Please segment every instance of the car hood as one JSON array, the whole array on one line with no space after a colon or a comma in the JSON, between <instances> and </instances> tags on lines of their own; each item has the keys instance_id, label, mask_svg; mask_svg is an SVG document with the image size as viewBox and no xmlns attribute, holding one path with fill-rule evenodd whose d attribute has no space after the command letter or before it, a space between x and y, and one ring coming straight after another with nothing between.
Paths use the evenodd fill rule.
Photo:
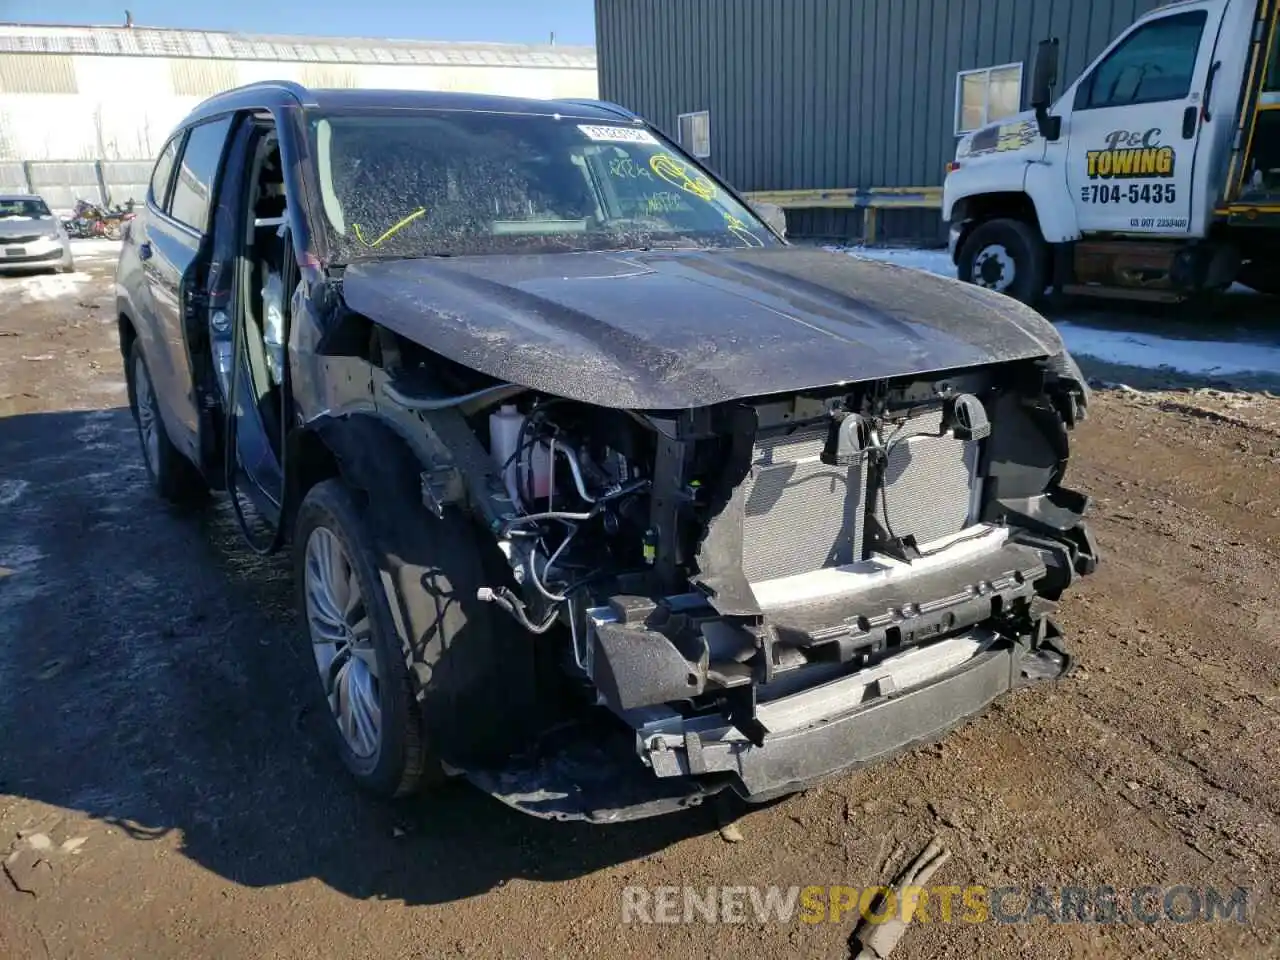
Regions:
<instances>
[{"instance_id":1,"label":"car hood","mask_svg":"<svg viewBox=\"0 0 1280 960\"><path fill-rule=\"evenodd\" d=\"M1063 349L1056 331L1043 317L1014 300L960 282L901 267L818 250L790 246L737 251L653 251L420 259L361 263L348 266L342 280L343 297L349 308L445 357L496 378L553 394L604 406L645 409L690 408L734 399L1056 354Z\"/></svg>"},{"instance_id":2,"label":"car hood","mask_svg":"<svg viewBox=\"0 0 1280 960\"><path fill-rule=\"evenodd\" d=\"M42 236L52 236L57 232L58 221L53 218L11 217L0 217L0 239L19 237Z\"/></svg>"}]
</instances>

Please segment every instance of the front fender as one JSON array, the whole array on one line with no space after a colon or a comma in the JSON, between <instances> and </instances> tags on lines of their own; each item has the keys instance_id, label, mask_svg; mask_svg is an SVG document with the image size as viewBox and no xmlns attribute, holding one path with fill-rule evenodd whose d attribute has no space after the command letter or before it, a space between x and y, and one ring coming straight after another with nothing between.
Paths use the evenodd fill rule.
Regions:
<instances>
[{"instance_id":1,"label":"front fender","mask_svg":"<svg viewBox=\"0 0 1280 960\"><path fill-rule=\"evenodd\" d=\"M1065 172L1061 166L1048 159L1028 166L1024 188L1035 206L1042 234L1048 243L1060 243L1078 240L1081 236L1078 221L1076 206L1067 188Z\"/></svg>"},{"instance_id":2,"label":"front fender","mask_svg":"<svg viewBox=\"0 0 1280 960\"><path fill-rule=\"evenodd\" d=\"M380 416L368 413L352 413L344 415L321 415L294 431L290 438L290 454L302 458L298 475L300 484L306 486L306 467L315 466L319 452L315 443L321 444L331 468L349 487L367 496L376 516L382 506L392 499L386 495L394 493L416 501L424 462L423 455L402 431ZM394 529L395 517L385 517L386 523Z\"/></svg>"}]
</instances>

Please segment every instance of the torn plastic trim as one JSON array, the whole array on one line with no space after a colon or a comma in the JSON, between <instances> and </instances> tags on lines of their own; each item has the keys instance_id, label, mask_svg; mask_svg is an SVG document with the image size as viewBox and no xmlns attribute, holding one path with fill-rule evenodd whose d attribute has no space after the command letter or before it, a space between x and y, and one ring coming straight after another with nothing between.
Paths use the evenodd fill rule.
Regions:
<instances>
[{"instance_id":1,"label":"torn plastic trim","mask_svg":"<svg viewBox=\"0 0 1280 960\"><path fill-rule=\"evenodd\" d=\"M872 660L989 623L993 618L1029 610L1047 570L1042 550L1005 541L992 550L918 573L909 579L878 579L862 591L823 602L796 602L773 610L760 628L719 616L702 595L693 593L656 600L621 595L587 612L585 627L591 651L591 675L608 706L620 713L708 695L750 696L762 703L820 683L836 670L865 665ZM767 659L768 675L762 678L757 668L761 658Z\"/></svg>"}]
</instances>

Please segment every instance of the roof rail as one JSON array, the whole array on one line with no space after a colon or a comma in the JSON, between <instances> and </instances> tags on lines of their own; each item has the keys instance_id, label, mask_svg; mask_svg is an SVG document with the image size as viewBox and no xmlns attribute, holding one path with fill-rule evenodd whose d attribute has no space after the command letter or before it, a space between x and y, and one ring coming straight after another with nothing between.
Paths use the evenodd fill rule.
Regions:
<instances>
[{"instance_id":1,"label":"roof rail","mask_svg":"<svg viewBox=\"0 0 1280 960\"><path fill-rule=\"evenodd\" d=\"M572 99L563 99L558 102L594 107L628 120L637 121L642 120L640 116L618 104L607 101L595 99L576 98Z\"/></svg>"},{"instance_id":2,"label":"roof rail","mask_svg":"<svg viewBox=\"0 0 1280 960\"><path fill-rule=\"evenodd\" d=\"M255 90L271 89L280 91L290 96L301 106L316 106L315 99L307 88L296 82L285 80L271 80L254 82L225 90L213 95L198 103L192 113L207 105L228 96Z\"/></svg>"}]
</instances>

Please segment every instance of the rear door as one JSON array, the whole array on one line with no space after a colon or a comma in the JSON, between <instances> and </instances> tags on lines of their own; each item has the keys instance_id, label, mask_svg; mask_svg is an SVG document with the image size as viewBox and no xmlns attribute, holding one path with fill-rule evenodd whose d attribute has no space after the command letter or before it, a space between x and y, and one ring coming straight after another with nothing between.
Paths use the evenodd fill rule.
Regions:
<instances>
[{"instance_id":1,"label":"rear door","mask_svg":"<svg viewBox=\"0 0 1280 960\"><path fill-rule=\"evenodd\" d=\"M173 367L172 356L168 347L165 315L172 309L165 277L168 266L155 258L156 245L153 237L165 222L174 174L186 131L179 131L163 147L153 169L144 213L131 224L122 250L118 281L121 291L132 307L137 335L145 355L153 386L165 402L161 405L168 435L179 448L191 452L191 438L187 433L185 412L171 399L181 395L181 381Z\"/></svg>"},{"instance_id":2,"label":"rear door","mask_svg":"<svg viewBox=\"0 0 1280 960\"><path fill-rule=\"evenodd\" d=\"M187 454L198 462L198 404L186 340L185 325L188 311L200 309L188 294L199 289L192 275L210 218L211 191L220 164L231 119L227 116L191 126L177 152L166 204L151 216L145 250L138 251L144 259L163 360L167 378L163 383L162 405L175 420L183 439L171 430L171 439L185 446Z\"/></svg>"},{"instance_id":3,"label":"rear door","mask_svg":"<svg viewBox=\"0 0 1280 960\"><path fill-rule=\"evenodd\" d=\"M1068 139L1068 184L1077 209L1079 227L1083 233L1103 232L1177 234L1189 231L1196 149L1201 130L1201 99L1208 82L1227 0L1202 0L1141 21L1116 40L1078 83L1064 136Z\"/></svg>"}]
</instances>

